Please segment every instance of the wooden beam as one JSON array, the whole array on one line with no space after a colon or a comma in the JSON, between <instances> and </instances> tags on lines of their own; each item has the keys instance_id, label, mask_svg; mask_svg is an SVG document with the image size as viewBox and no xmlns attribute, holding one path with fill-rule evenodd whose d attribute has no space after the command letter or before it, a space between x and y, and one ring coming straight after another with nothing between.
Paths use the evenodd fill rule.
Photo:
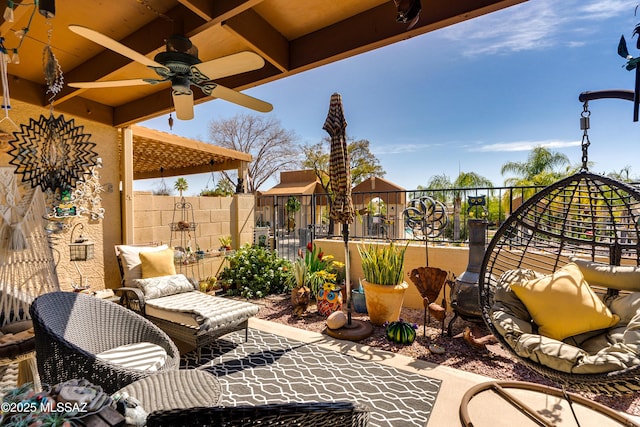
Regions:
<instances>
[{"instance_id":1,"label":"wooden beam","mask_svg":"<svg viewBox=\"0 0 640 427\"><path fill-rule=\"evenodd\" d=\"M242 40L255 51L283 72L289 70L289 44L288 40L252 9L222 23L223 27Z\"/></svg>"},{"instance_id":2,"label":"wooden beam","mask_svg":"<svg viewBox=\"0 0 640 427\"><path fill-rule=\"evenodd\" d=\"M330 26L301 37L291 42L290 66L292 71L302 71L330 63L438 29L482 15L520 3L527 0L506 0L497 2L493 0L469 0L465 1L430 2L425 4L417 25L411 31L406 31L406 25L394 22L395 8L392 3L388 2Z\"/></svg>"},{"instance_id":3,"label":"wooden beam","mask_svg":"<svg viewBox=\"0 0 640 427\"><path fill-rule=\"evenodd\" d=\"M146 172L138 172L134 173L133 177L135 180L140 179L146 179L189 175L203 173L209 173L213 171L221 171L238 169L244 161L238 160L229 160L223 162L215 163L213 167L210 164L198 166L190 166L182 168L164 169L162 173L160 173L159 169L161 165L158 165L158 170Z\"/></svg>"},{"instance_id":4,"label":"wooden beam","mask_svg":"<svg viewBox=\"0 0 640 427\"><path fill-rule=\"evenodd\" d=\"M120 177L122 177L122 196L121 204L122 210L121 214L122 222L122 241L125 245L134 243L134 237L133 226L134 220L133 216L134 206L133 180L135 179L133 171L133 133L131 128L128 127L122 130L122 144Z\"/></svg>"},{"instance_id":5,"label":"wooden beam","mask_svg":"<svg viewBox=\"0 0 640 427\"><path fill-rule=\"evenodd\" d=\"M206 21L205 25L207 28L213 25L217 25L221 23L225 20L229 19L252 8L264 0L233 0L221 1L199 0L178 0L181 4Z\"/></svg>"}]
</instances>

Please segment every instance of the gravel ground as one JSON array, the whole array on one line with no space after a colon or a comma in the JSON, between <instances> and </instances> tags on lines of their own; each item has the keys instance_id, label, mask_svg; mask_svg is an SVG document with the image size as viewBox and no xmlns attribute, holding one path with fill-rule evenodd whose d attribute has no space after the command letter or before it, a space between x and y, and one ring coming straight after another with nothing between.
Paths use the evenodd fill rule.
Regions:
<instances>
[{"instance_id":1,"label":"gravel ground","mask_svg":"<svg viewBox=\"0 0 640 427\"><path fill-rule=\"evenodd\" d=\"M441 334L441 325L433 319L426 329L426 338L423 332L423 311L403 308L401 318L406 321L418 324L417 337L413 344L404 346L393 343L384 337L384 328L374 326L374 334L359 343L465 371L479 374L499 380L518 381L525 381L554 386L554 383L531 371L519 363L498 344L490 345L485 349L478 349L456 335L461 334L465 327L474 325L459 319L454 324L452 330L453 338ZM326 328L325 317L317 313L315 305L309 307L305 316L298 318L292 316L292 307L288 296L272 296L256 301L261 307L258 318L320 333ZM602 404L633 415L640 415L640 392L632 395L612 397L584 394L583 395ZM428 348L430 343L436 344L446 351L442 354L431 353ZM353 319L369 320L366 314L353 313ZM488 335L488 329L483 324L475 326ZM446 319L447 323L451 316Z\"/></svg>"}]
</instances>

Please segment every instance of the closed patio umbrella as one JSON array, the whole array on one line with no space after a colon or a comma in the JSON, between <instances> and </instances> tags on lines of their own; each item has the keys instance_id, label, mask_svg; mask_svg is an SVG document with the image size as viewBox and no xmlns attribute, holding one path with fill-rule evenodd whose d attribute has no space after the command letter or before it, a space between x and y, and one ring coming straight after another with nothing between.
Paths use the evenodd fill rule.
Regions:
<instances>
[{"instance_id":1,"label":"closed patio umbrella","mask_svg":"<svg viewBox=\"0 0 640 427\"><path fill-rule=\"evenodd\" d=\"M347 325L337 330L328 330L329 335L342 339L359 340L371 335L372 331L371 325L361 321L352 320L351 297L349 266L349 250L348 246L349 230L349 224L353 222L355 215L351 194L351 182L349 156L347 151L346 132L347 123L344 114L341 94L335 93L331 97L329 111L323 127L330 137L330 162L329 171L333 202L332 201L329 217L342 224L342 230L345 246L345 282L347 306Z\"/></svg>"}]
</instances>

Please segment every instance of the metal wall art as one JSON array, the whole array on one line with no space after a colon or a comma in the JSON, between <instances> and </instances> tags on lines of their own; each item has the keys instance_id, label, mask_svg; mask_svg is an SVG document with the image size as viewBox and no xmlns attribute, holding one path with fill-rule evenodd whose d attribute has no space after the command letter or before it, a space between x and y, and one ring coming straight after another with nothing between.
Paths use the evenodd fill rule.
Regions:
<instances>
[{"instance_id":1,"label":"metal wall art","mask_svg":"<svg viewBox=\"0 0 640 427\"><path fill-rule=\"evenodd\" d=\"M74 119L66 121L63 115L56 117L52 113L48 118L43 115L37 120L31 118L28 125L22 123L20 132L14 132L14 139L8 142L12 149L8 152L13 158L8 162L16 167L16 173L22 175L22 182L28 182L34 188L39 186L47 193L57 193L75 188L78 181L82 180L84 175L92 174L90 168L97 164L98 155L93 150L97 144L90 141L91 135L84 133L84 126L75 126Z\"/></svg>"},{"instance_id":2,"label":"metal wall art","mask_svg":"<svg viewBox=\"0 0 640 427\"><path fill-rule=\"evenodd\" d=\"M89 216L91 220L97 220L104 219L105 210L101 205L101 198L100 193L104 192L105 188L100 183L98 169L102 167L102 159L99 157L95 166L90 167L90 175L86 176L83 181L79 181L73 193L73 199L76 207L78 215L85 215Z\"/></svg>"}]
</instances>

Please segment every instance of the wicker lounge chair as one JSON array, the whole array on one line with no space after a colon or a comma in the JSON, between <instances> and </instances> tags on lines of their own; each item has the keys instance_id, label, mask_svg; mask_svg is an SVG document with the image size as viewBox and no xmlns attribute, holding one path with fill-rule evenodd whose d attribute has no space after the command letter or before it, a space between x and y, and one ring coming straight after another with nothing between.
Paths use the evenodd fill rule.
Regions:
<instances>
[{"instance_id":1,"label":"wicker lounge chair","mask_svg":"<svg viewBox=\"0 0 640 427\"><path fill-rule=\"evenodd\" d=\"M157 251L158 247L148 247L120 245L115 248L123 286L115 291L121 298L121 304L145 317L162 329L174 340L196 348L198 361L202 348L221 336L234 331L245 330L245 341L247 336L249 318L257 314L259 307L252 303L214 296L200 292L181 274L145 279L140 279L140 273L136 276L135 269L140 267L135 265L139 253L149 249ZM161 293L154 292L152 296L149 290L164 289Z\"/></svg>"},{"instance_id":2,"label":"wicker lounge chair","mask_svg":"<svg viewBox=\"0 0 640 427\"><path fill-rule=\"evenodd\" d=\"M222 406L212 407L204 407L152 412L147 419L147 427L157 427L204 426L233 427L260 426L275 426L294 425L299 427L334 426L355 427L368 425L369 415L369 410L366 406L345 402L311 402L309 403L290 403L227 407Z\"/></svg>"},{"instance_id":3,"label":"wicker lounge chair","mask_svg":"<svg viewBox=\"0 0 640 427\"><path fill-rule=\"evenodd\" d=\"M35 332L36 356L39 374L43 383L55 384L75 378L83 378L102 387L104 391L110 394L131 383L154 373L170 370L177 370L179 366L179 353L174 343L164 332L144 318L117 304L88 295L68 292L51 292L35 299L30 310ZM161 347L166 353L163 366L156 367L156 371L135 369L111 362L98 357L103 352L134 343L150 343Z\"/></svg>"}]
</instances>

